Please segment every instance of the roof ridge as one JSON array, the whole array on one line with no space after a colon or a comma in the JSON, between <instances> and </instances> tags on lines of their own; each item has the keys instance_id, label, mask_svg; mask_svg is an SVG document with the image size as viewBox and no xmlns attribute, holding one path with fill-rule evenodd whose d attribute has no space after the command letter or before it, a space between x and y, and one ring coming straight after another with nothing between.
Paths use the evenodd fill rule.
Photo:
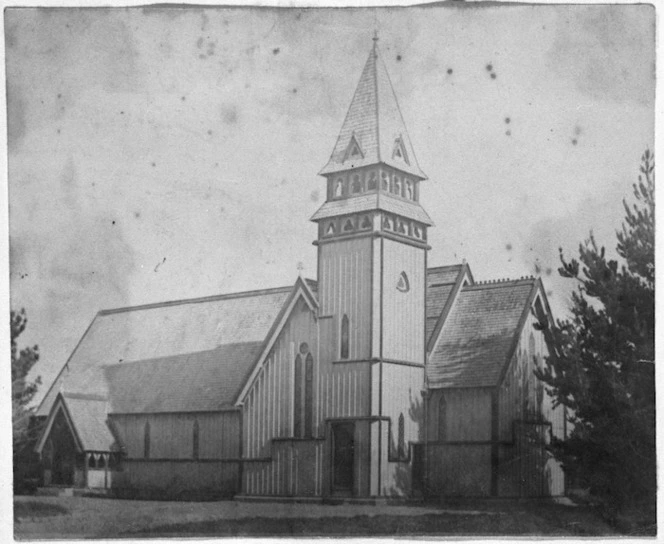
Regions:
<instances>
[{"instance_id":1,"label":"roof ridge","mask_svg":"<svg viewBox=\"0 0 664 544\"><path fill-rule=\"evenodd\" d=\"M530 285L536 282L538 278L534 276L523 276L523 277L514 279L508 278L493 280L478 281L471 285L465 286L463 290L477 290L504 287L511 285Z\"/></svg>"},{"instance_id":2,"label":"roof ridge","mask_svg":"<svg viewBox=\"0 0 664 544\"><path fill-rule=\"evenodd\" d=\"M428 266L427 271L431 271L445 269L450 269L459 268L463 266L463 262L458 264L448 265L442 265L434 267L429 267Z\"/></svg>"},{"instance_id":3,"label":"roof ridge","mask_svg":"<svg viewBox=\"0 0 664 544\"><path fill-rule=\"evenodd\" d=\"M184 299L139 305L100 310L97 315L106 315L131 311L151 309L163 307L174 306L182 304L190 304L246 297L280 293L281 292L289 292L293 289L292 285L281 287L246 291L186 299Z\"/></svg>"}]
</instances>

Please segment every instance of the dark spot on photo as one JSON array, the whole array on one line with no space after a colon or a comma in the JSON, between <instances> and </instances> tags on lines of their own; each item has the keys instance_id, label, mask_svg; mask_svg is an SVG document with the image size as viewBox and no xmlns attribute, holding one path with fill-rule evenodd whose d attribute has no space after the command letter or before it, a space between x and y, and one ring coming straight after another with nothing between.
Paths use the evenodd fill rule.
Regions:
<instances>
[{"instance_id":1,"label":"dark spot on photo","mask_svg":"<svg viewBox=\"0 0 664 544\"><path fill-rule=\"evenodd\" d=\"M280 53L280 48L274 48L272 52L273 52L274 55L276 55Z\"/></svg>"},{"instance_id":2,"label":"dark spot on photo","mask_svg":"<svg viewBox=\"0 0 664 544\"><path fill-rule=\"evenodd\" d=\"M294 94L296 94L298 92L297 89L298 88L293 88L291 92Z\"/></svg>"},{"instance_id":3,"label":"dark spot on photo","mask_svg":"<svg viewBox=\"0 0 664 544\"><path fill-rule=\"evenodd\" d=\"M450 75L453 73L453 69L452 68L448 68L447 70L447 74Z\"/></svg>"},{"instance_id":4,"label":"dark spot on photo","mask_svg":"<svg viewBox=\"0 0 664 544\"><path fill-rule=\"evenodd\" d=\"M213 132L210 128L207 132L208 135L212 135L213 133Z\"/></svg>"},{"instance_id":5,"label":"dark spot on photo","mask_svg":"<svg viewBox=\"0 0 664 544\"><path fill-rule=\"evenodd\" d=\"M112 225L115 225L116 223L116 222L114 219L112 222Z\"/></svg>"},{"instance_id":6,"label":"dark spot on photo","mask_svg":"<svg viewBox=\"0 0 664 544\"><path fill-rule=\"evenodd\" d=\"M59 134L61 133L61 129L59 127L57 130L58 135Z\"/></svg>"},{"instance_id":7,"label":"dark spot on photo","mask_svg":"<svg viewBox=\"0 0 664 544\"><path fill-rule=\"evenodd\" d=\"M319 190L315 189L317 190L313 190L310 195L310 200L313 202L318 202L319 198Z\"/></svg>"},{"instance_id":8,"label":"dark spot on photo","mask_svg":"<svg viewBox=\"0 0 664 544\"><path fill-rule=\"evenodd\" d=\"M185 101L186 99L185 95L184 97L183 95L181 98L181 101Z\"/></svg>"},{"instance_id":9,"label":"dark spot on photo","mask_svg":"<svg viewBox=\"0 0 664 544\"><path fill-rule=\"evenodd\" d=\"M57 97L59 100L62 96L62 94L60 93L58 93Z\"/></svg>"},{"instance_id":10,"label":"dark spot on photo","mask_svg":"<svg viewBox=\"0 0 664 544\"><path fill-rule=\"evenodd\" d=\"M492 72L493 68L492 64L487 64L486 66L486 70L490 72L491 70Z\"/></svg>"},{"instance_id":11,"label":"dark spot on photo","mask_svg":"<svg viewBox=\"0 0 664 544\"><path fill-rule=\"evenodd\" d=\"M547 267L545 271L546 275L549 276L551 275L553 271L551 267Z\"/></svg>"},{"instance_id":12,"label":"dark spot on photo","mask_svg":"<svg viewBox=\"0 0 664 544\"><path fill-rule=\"evenodd\" d=\"M505 133L507 136L511 136L511 130L507 130Z\"/></svg>"},{"instance_id":13,"label":"dark spot on photo","mask_svg":"<svg viewBox=\"0 0 664 544\"><path fill-rule=\"evenodd\" d=\"M156 162L152 162L151 165L152 167L156 167Z\"/></svg>"},{"instance_id":14,"label":"dark spot on photo","mask_svg":"<svg viewBox=\"0 0 664 544\"><path fill-rule=\"evenodd\" d=\"M402 56L399 54L397 54L396 59L397 61L401 61L402 60Z\"/></svg>"},{"instance_id":15,"label":"dark spot on photo","mask_svg":"<svg viewBox=\"0 0 664 544\"><path fill-rule=\"evenodd\" d=\"M505 248L507 251L511 251L513 248L512 244L508 242L505 247Z\"/></svg>"},{"instance_id":16,"label":"dark spot on photo","mask_svg":"<svg viewBox=\"0 0 664 544\"><path fill-rule=\"evenodd\" d=\"M574 134L578 136L579 135L581 134L582 130L580 126L578 125L576 125L574 129Z\"/></svg>"},{"instance_id":17,"label":"dark spot on photo","mask_svg":"<svg viewBox=\"0 0 664 544\"><path fill-rule=\"evenodd\" d=\"M577 139L572 139L572 143L575 147L576 146L578 142Z\"/></svg>"},{"instance_id":18,"label":"dark spot on photo","mask_svg":"<svg viewBox=\"0 0 664 544\"><path fill-rule=\"evenodd\" d=\"M124 111L120 111L120 114L123 115L124 115L125 112Z\"/></svg>"},{"instance_id":19,"label":"dark spot on photo","mask_svg":"<svg viewBox=\"0 0 664 544\"><path fill-rule=\"evenodd\" d=\"M137 219L139 219L141 215L140 212L136 211L134 213L134 217Z\"/></svg>"},{"instance_id":20,"label":"dark spot on photo","mask_svg":"<svg viewBox=\"0 0 664 544\"><path fill-rule=\"evenodd\" d=\"M505 119L505 123L508 124L512 121L511 120L510 117L506 117Z\"/></svg>"},{"instance_id":21,"label":"dark spot on photo","mask_svg":"<svg viewBox=\"0 0 664 544\"><path fill-rule=\"evenodd\" d=\"M492 79L496 79L497 75L495 73L491 73L491 77Z\"/></svg>"}]
</instances>

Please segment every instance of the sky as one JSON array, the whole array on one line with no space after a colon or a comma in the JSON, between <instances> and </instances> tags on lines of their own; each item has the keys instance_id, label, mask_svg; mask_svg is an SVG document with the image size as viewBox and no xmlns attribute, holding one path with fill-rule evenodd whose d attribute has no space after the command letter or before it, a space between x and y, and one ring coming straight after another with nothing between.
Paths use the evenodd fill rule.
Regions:
<instances>
[{"instance_id":1,"label":"sky","mask_svg":"<svg viewBox=\"0 0 664 544\"><path fill-rule=\"evenodd\" d=\"M379 50L389 72L418 161L429 179L421 184L421 203L436 224L429 232L430 266L468 261L476 281L541 275L555 315L563 318L572 285L557 276L559 246L570 257L591 231L611 255L624 213L622 205L637 178L640 155L654 144L655 12L649 5L452 5L423 8L339 9L223 9L219 8L9 9L5 12L11 309L26 308L29 324L20 342L40 345L41 360L34 370L43 377L43 394L99 310L293 284L301 261L305 276L316 278L316 226L308 220L324 200L324 179L317 174L329 158L377 29Z\"/></svg>"}]
</instances>

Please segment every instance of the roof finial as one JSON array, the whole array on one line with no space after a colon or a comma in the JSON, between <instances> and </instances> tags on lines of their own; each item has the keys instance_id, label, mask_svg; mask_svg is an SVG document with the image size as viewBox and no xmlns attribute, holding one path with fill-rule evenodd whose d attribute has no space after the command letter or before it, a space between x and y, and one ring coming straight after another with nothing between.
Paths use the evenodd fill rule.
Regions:
<instances>
[{"instance_id":1,"label":"roof finial","mask_svg":"<svg viewBox=\"0 0 664 544\"><path fill-rule=\"evenodd\" d=\"M304 269L304 265L301 261L297 263L297 268L299 277L302 277L302 272Z\"/></svg>"},{"instance_id":2,"label":"roof finial","mask_svg":"<svg viewBox=\"0 0 664 544\"><path fill-rule=\"evenodd\" d=\"M373 41L373 51L376 56L377 53L377 44L379 39L378 35L378 31L376 27L374 30L374 35L372 39Z\"/></svg>"}]
</instances>

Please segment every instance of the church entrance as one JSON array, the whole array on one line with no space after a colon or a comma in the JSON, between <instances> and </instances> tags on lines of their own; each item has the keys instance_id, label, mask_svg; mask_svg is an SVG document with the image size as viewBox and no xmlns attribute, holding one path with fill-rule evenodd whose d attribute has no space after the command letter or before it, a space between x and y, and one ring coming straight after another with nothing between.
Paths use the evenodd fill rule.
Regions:
<instances>
[{"instance_id":1,"label":"church entrance","mask_svg":"<svg viewBox=\"0 0 664 544\"><path fill-rule=\"evenodd\" d=\"M333 439L332 452L332 491L334 495L349 496L353 495L355 450L355 444L354 437L355 427L354 423L338 423L332 425L332 441Z\"/></svg>"},{"instance_id":2,"label":"church entrance","mask_svg":"<svg viewBox=\"0 0 664 544\"><path fill-rule=\"evenodd\" d=\"M62 486L73 486L75 483L75 473L77 462L77 453L74 438L61 410L57 415L50 433L48 451L46 465L50 464L51 474L50 484Z\"/></svg>"}]
</instances>

